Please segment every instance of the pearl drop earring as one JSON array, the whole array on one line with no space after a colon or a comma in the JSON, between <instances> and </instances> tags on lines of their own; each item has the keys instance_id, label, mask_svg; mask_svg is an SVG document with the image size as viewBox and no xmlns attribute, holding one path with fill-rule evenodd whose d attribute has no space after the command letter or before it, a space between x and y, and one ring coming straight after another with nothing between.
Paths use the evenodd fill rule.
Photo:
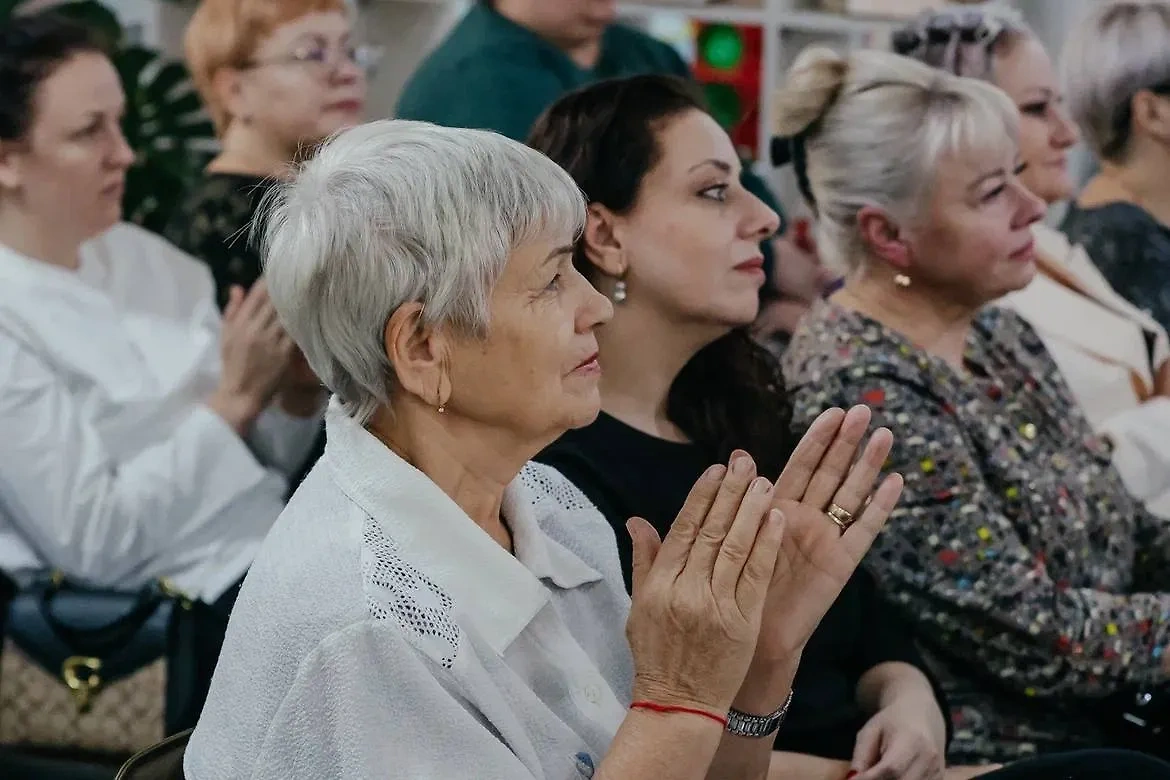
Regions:
<instances>
[{"instance_id":1,"label":"pearl drop earring","mask_svg":"<svg viewBox=\"0 0 1170 780\"><path fill-rule=\"evenodd\" d=\"M619 304L624 302L628 296L628 291L626 283L624 280L619 280L615 283L613 292L611 297L614 302Z\"/></svg>"}]
</instances>

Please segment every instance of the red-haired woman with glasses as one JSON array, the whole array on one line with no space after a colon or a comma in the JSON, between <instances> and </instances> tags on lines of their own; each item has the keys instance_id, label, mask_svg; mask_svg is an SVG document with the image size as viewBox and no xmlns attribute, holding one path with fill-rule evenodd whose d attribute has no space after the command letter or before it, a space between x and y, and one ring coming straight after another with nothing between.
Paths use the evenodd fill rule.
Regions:
<instances>
[{"instance_id":1,"label":"red-haired woman with glasses","mask_svg":"<svg viewBox=\"0 0 1170 780\"><path fill-rule=\"evenodd\" d=\"M184 40L187 63L217 130L221 148L166 230L167 238L211 267L221 309L261 277L260 255L250 239L249 227L262 198L300 155L334 132L361 121L366 93L366 69L372 60L372 51L352 41L352 19L344 0L202 0L189 23ZM303 418L320 412L323 402L320 384L298 352L282 385L280 399L284 411Z\"/></svg>"}]
</instances>

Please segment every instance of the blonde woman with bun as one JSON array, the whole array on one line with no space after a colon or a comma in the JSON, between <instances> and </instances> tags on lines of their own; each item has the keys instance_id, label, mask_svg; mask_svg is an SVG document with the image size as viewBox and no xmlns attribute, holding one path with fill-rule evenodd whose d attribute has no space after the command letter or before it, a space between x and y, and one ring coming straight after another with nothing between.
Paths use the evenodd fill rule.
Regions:
<instances>
[{"instance_id":1,"label":"blonde woman with bun","mask_svg":"<svg viewBox=\"0 0 1170 780\"><path fill-rule=\"evenodd\" d=\"M1170 636L1170 524L1151 516L1126 490L1104 441L1093 432L1039 336L1016 312L987 305L1029 285L1037 272L1034 228L1046 205L1021 180L1019 111L1005 93L986 82L962 78L894 54L861 51L847 58L816 48L799 57L778 100L778 132L790 139L799 182L817 211L820 250L848 270L842 288L809 312L784 358L799 427L830 405L865 403L873 409L874 422L899 432L886 467L906 475L905 497L867 559L888 595L913 620L947 690L955 733L948 758L958 762L1000 761L1071 748L1122 744L1103 698L1158 687L1170 679L1166 649Z\"/></svg>"},{"instance_id":2,"label":"blonde woman with bun","mask_svg":"<svg viewBox=\"0 0 1170 780\"><path fill-rule=\"evenodd\" d=\"M1113 447L1113 461L1130 491L1158 514L1170 514L1170 448L1166 444L1170 430L1170 342L1161 324L1114 289L1082 245L1072 243L1065 234L1040 222L1032 228L1037 250L1037 272L1030 284L1002 300L1025 318L1040 335L1093 428L1107 435ZM959 75L984 79L1004 90L1020 111L1021 182L1049 205L1070 199L1075 190L1066 155L1080 135L1068 112L1056 70L1046 50L1015 9L998 2L927 13L894 35L894 51Z\"/></svg>"}]
</instances>

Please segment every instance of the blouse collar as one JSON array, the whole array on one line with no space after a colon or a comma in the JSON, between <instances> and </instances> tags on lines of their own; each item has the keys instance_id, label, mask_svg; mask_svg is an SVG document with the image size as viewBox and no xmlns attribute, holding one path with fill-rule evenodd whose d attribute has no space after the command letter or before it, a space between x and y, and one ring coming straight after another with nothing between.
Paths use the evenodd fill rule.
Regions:
<instances>
[{"instance_id":1,"label":"blouse collar","mask_svg":"<svg viewBox=\"0 0 1170 780\"><path fill-rule=\"evenodd\" d=\"M327 414L327 444L324 457L343 492L366 513L395 544L403 558L429 578L455 602L461 623L471 623L495 650L502 654L550 599L550 586L566 590L601 580L601 576L571 551L544 534L540 521L563 521L548 501L539 501L519 475L505 489L502 511L511 526L516 555L509 554L428 477L394 453L344 412L334 397Z\"/></svg>"}]
</instances>

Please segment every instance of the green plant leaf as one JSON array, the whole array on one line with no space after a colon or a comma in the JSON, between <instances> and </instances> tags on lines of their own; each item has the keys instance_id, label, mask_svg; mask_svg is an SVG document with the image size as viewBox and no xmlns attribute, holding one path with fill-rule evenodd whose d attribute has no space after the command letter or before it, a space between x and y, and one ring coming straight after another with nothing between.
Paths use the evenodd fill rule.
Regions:
<instances>
[{"instance_id":1,"label":"green plant leaf","mask_svg":"<svg viewBox=\"0 0 1170 780\"><path fill-rule=\"evenodd\" d=\"M169 62L162 65L152 79L145 86L146 97L155 102L165 102L173 91L181 85L189 87L188 73L182 65L176 62Z\"/></svg>"}]
</instances>

